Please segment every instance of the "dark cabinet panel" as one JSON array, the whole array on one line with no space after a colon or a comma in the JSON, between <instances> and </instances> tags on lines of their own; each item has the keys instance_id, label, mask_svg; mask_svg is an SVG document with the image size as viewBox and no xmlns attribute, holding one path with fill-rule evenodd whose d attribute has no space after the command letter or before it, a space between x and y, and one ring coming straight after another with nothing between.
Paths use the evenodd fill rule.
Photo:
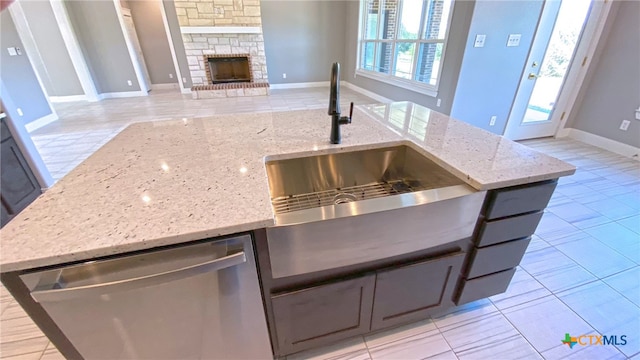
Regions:
<instances>
[{"instance_id":1,"label":"dark cabinet panel","mask_svg":"<svg viewBox=\"0 0 640 360\"><path fill-rule=\"evenodd\" d=\"M0 193L5 204L11 214L17 214L34 200L41 192L39 185L27 163L13 138L9 138L1 143L1 174Z\"/></svg>"},{"instance_id":2,"label":"dark cabinet panel","mask_svg":"<svg viewBox=\"0 0 640 360\"><path fill-rule=\"evenodd\" d=\"M539 183L491 191L488 200L488 207L486 213L486 219L493 219L535 211L543 210L547 205L557 184L556 180Z\"/></svg>"},{"instance_id":3,"label":"dark cabinet panel","mask_svg":"<svg viewBox=\"0 0 640 360\"><path fill-rule=\"evenodd\" d=\"M280 353L288 354L324 344L340 339L355 335L363 334L369 331L374 291L375 274L362 277L313 287L279 295L272 296L272 305L275 318L276 335Z\"/></svg>"},{"instance_id":4,"label":"dark cabinet panel","mask_svg":"<svg viewBox=\"0 0 640 360\"><path fill-rule=\"evenodd\" d=\"M517 266L520 262L532 238L528 237L526 238L507 242L491 246L474 249L471 255L470 265L467 278L473 278L505 270Z\"/></svg>"},{"instance_id":5,"label":"dark cabinet panel","mask_svg":"<svg viewBox=\"0 0 640 360\"><path fill-rule=\"evenodd\" d=\"M494 295L505 292L516 270L517 269L514 268L500 272L468 280L462 280L461 282L460 291L457 297L456 305L460 305Z\"/></svg>"},{"instance_id":6,"label":"dark cabinet panel","mask_svg":"<svg viewBox=\"0 0 640 360\"><path fill-rule=\"evenodd\" d=\"M12 136L7 126L4 121L3 119L0 124L0 141L3 141Z\"/></svg>"},{"instance_id":7,"label":"dark cabinet panel","mask_svg":"<svg viewBox=\"0 0 640 360\"><path fill-rule=\"evenodd\" d=\"M480 227L477 239L477 246L482 247L499 243L529 236L534 233L544 212L540 211L538 212L496 220L483 222Z\"/></svg>"},{"instance_id":8,"label":"dark cabinet panel","mask_svg":"<svg viewBox=\"0 0 640 360\"><path fill-rule=\"evenodd\" d=\"M10 215L9 215L8 211L4 205L5 204L0 203L0 227L4 226L10 219Z\"/></svg>"},{"instance_id":9,"label":"dark cabinet panel","mask_svg":"<svg viewBox=\"0 0 640 360\"><path fill-rule=\"evenodd\" d=\"M431 312L442 307L451 305L453 291L466 253L456 253L456 254L377 273L371 329L376 330L394 325L427 318Z\"/></svg>"}]
</instances>

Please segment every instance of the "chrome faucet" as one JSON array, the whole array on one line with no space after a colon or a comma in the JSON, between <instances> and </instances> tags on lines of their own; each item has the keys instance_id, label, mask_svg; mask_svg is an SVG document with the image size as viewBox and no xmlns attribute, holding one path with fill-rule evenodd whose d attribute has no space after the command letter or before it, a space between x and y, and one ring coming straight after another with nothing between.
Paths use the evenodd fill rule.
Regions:
<instances>
[{"instance_id":1,"label":"chrome faucet","mask_svg":"<svg viewBox=\"0 0 640 360\"><path fill-rule=\"evenodd\" d=\"M349 116L341 116L339 93L340 79L340 64L336 62L332 64L331 75L330 96L328 113L332 118L330 140L331 144L338 144L341 142L340 125L349 124L351 123L354 104L352 101L351 103Z\"/></svg>"}]
</instances>

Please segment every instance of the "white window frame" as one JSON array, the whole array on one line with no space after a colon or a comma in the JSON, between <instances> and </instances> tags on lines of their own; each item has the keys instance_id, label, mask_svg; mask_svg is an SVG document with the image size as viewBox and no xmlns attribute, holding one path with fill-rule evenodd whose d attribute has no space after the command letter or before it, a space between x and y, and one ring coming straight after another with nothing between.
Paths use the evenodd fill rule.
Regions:
<instances>
[{"instance_id":1,"label":"white window frame","mask_svg":"<svg viewBox=\"0 0 640 360\"><path fill-rule=\"evenodd\" d=\"M446 32L443 39L421 39L425 20L424 13L420 21L420 35L418 39L379 39L364 39L364 25L366 22L366 0L360 0L358 32L358 43L356 53L356 67L355 76L361 76L434 97L437 97L442 71L444 67L446 51L453 14L456 0L451 0L451 7L448 15ZM435 85L428 84L417 80L401 78L391 74L392 70L387 74L371 70L361 68L361 51L363 42L369 42L380 43L385 42L393 44L397 42L411 42L416 44L416 49L412 72L412 79L417 69L417 59L420 44L425 43L443 44L441 58ZM398 19L395 24L396 28L395 34L398 35L398 27L401 22L400 19L401 7L400 3L406 0L399 0ZM395 46L392 48L391 69L393 69L395 58ZM380 38L379 29L379 22L377 32Z\"/></svg>"}]
</instances>

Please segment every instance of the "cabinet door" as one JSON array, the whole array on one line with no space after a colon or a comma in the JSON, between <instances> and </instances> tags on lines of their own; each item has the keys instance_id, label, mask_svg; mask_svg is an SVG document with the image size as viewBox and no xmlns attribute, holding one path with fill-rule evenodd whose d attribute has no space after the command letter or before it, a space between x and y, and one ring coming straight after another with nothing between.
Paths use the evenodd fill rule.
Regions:
<instances>
[{"instance_id":1,"label":"cabinet door","mask_svg":"<svg viewBox=\"0 0 640 360\"><path fill-rule=\"evenodd\" d=\"M375 274L362 277L338 282L278 295L272 297L272 302L278 345L277 355L281 356L328 343L333 341L368 332L370 323L375 279Z\"/></svg>"},{"instance_id":2,"label":"cabinet door","mask_svg":"<svg viewBox=\"0 0 640 360\"><path fill-rule=\"evenodd\" d=\"M452 305L452 297L465 255L463 252L390 270L378 272L376 282L371 330L376 330L394 325L427 318L431 312L443 307Z\"/></svg>"},{"instance_id":3,"label":"cabinet door","mask_svg":"<svg viewBox=\"0 0 640 360\"><path fill-rule=\"evenodd\" d=\"M0 202L0 227L3 227L11 218L6 208L3 203Z\"/></svg>"},{"instance_id":4,"label":"cabinet door","mask_svg":"<svg viewBox=\"0 0 640 360\"><path fill-rule=\"evenodd\" d=\"M10 213L14 214L18 213L33 201L41 192L40 188L32 172L23 156L12 137L2 142L1 147L1 153L0 168L1 174L0 193Z\"/></svg>"}]
</instances>

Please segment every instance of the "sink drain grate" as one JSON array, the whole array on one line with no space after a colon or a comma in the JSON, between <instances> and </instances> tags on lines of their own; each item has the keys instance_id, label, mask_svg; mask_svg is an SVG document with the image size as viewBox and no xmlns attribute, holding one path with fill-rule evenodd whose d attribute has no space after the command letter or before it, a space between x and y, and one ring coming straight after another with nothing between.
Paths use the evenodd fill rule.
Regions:
<instances>
[{"instance_id":1,"label":"sink drain grate","mask_svg":"<svg viewBox=\"0 0 640 360\"><path fill-rule=\"evenodd\" d=\"M425 190L421 184L416 182L406 182L402 180L374 183L365 185L355 186L310 193L277 197L272 199L272 203L275 213L279 214L302 210L329 205L334 205L375 198L412 192L416 191Z\"/></svg>"}]
</instances>

